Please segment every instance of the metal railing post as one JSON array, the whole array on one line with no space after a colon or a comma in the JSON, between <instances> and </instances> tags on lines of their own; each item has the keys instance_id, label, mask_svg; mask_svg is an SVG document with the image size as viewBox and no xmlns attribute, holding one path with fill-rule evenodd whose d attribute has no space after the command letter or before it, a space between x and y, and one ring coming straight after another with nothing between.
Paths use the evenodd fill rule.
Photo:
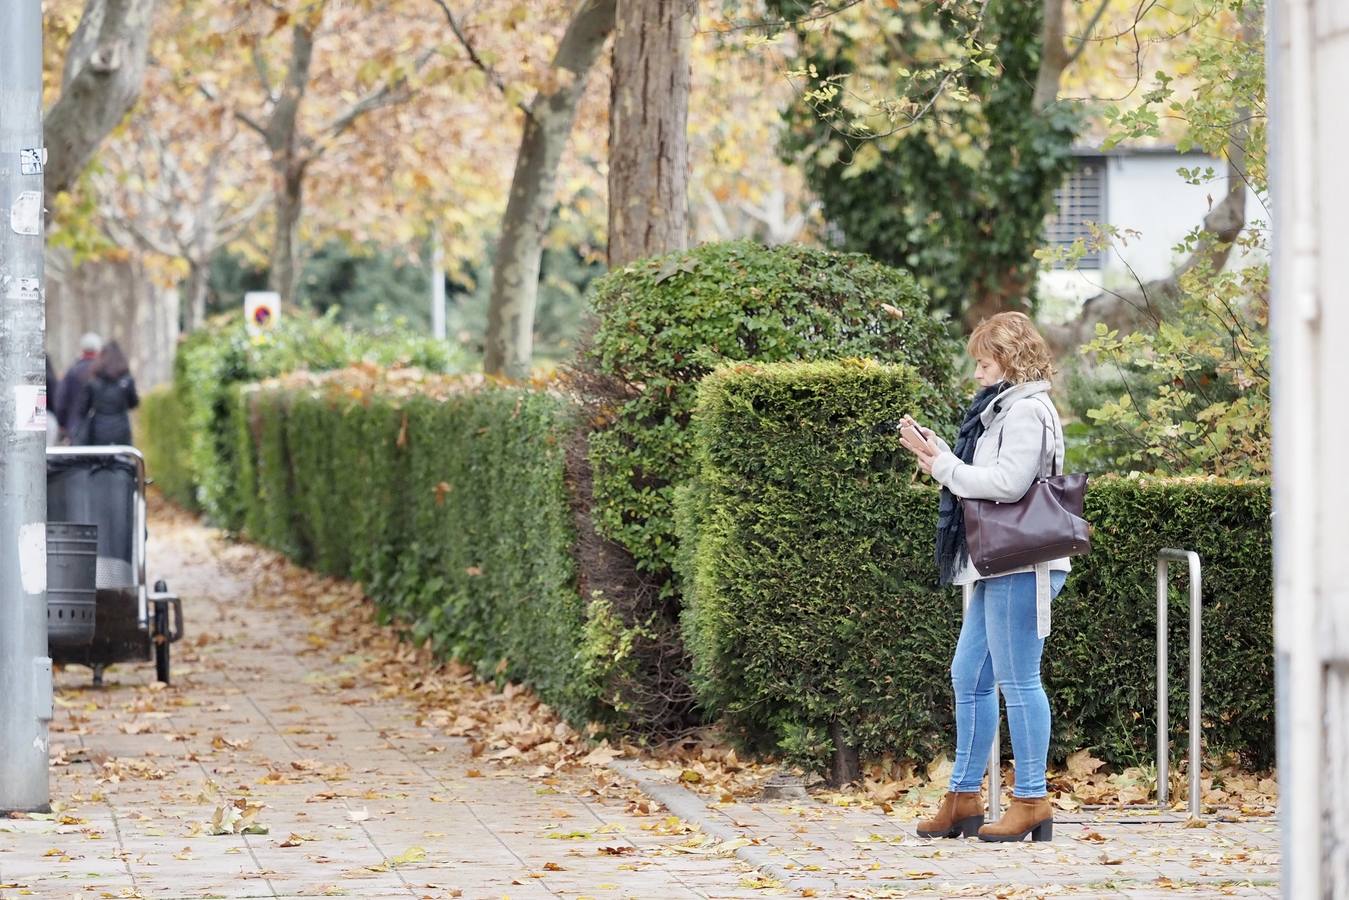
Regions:
<instances>
[{"instance_id":1,"label":"metal railing post","mask_svg":"<svg viewBox=\"0 0 1349 900\"><path fill-rule=\"evenodd\" d=\"M1189 780L1189 810L1192 817L1198 818L1202 812L1202 749L1201 745L1202 717L1202 570L1200 556L1192 551L1164 548L1158 552L1156 565L1157 583L1157 760L1158 806L1166 809L1169 797L1169 753L1168 656L1167 641L1169 594L1168 571L1169 561L1183 561L1188 564L1189 584L1190 628Z\"/></svg>"}]
</instances>

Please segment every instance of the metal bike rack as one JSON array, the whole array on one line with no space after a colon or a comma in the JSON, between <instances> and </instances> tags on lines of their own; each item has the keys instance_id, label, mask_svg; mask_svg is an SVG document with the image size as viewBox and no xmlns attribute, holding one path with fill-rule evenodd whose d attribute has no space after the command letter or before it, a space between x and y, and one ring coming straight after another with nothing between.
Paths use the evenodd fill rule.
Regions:
<instances>
[{"instance_id":1,"label":"metal bike rack","mask_svg":"<svg viewBox=\"0 0 1349 900\"><path fill-rule=\"evenodd\" d=\"M1170 561L1187 562L1189 575L1190 647L1189 774L1189 808L1191 817L1198 818L1201 814L1201 777L1202 581L1201 560L1196 552L1168 548L1159 550L1156 561L1157 607L1157 767L1158 807L1164 809L1168 806L1169 784L1169 749L1168 666L1167 637L1169 588L1168 581L1168 566Z\"/></svg>"}]
</instances>

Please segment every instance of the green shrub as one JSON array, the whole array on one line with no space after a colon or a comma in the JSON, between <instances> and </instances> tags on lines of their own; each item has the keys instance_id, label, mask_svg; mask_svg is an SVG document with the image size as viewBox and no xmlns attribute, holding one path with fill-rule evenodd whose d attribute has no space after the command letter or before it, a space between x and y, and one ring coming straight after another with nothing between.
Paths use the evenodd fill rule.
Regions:
<instances>
[{"instance_id":1,"label":"green shrub","mask_svg":"<svg viewBox=\"0 0 1349 900\"><path fill-rule=\"evenodd\" d=\"M915 466L887 425L913 409L923 384L912 368L860 362L728 366L704 379L694 420L698 475L680 494L682 580L686 594L685 635L695 660L695 685L703 702L728 717L740 732L792 755L807 734L827 735L836 723L852 745L872 754L894 749L928 759L947 738L950 711L948 667L960 608L954 592L932 589L930 490L910 490Z\"/></svg>"},{"instance_id":2,"label":"green shrub","mask_svg":"<svg viewBox=\"0 0 1349 900\"><path fill-rule=\"evenodd\" d=\"M585 610L576 588L573 524L564 477L564 438L576 428L574 405L549 392L491 385L428 399L341 389L337 385L310 389L266 387L242 394L244 428L237 430L235 460L243 460L244 531L254 538L335 576L359 578L384 611L439 653L477 666L485 676L525 681L572 721L583 722L596 713L584 656Z\"/></svg>"},{"instance_id":3,"label":"green shrub","mask_svg":"<svg viewBox=\"0 0 1349 900\"><path fill-rule=\"evenodd\" d=\"M876 427L911 408L916 385L909 369L844 363L727 367L704 380L693 425L698 476L680 490L681 572L687 603L683 628L694 659L694 685L710 712L723 715L745 736L809 764L819 764L831 748L831 726L864 753L927 759L954 740L949 665L961 619L959 593L936 589L932 549L938 493L927 481L911 485L912 463L895 452L895 438ZM1165 545L1197 550L1204 559L1205 602L1204 703L1206 747L1212 753L1237 753L1256 766L1270 765L1273 743L1272 606L1268 483L1109 478L1091 482L1086 509L1094 530L1092 554L1079 560L1055 608L1044 670L1053 708L1056 757L1084 747L1117 764L1149 761L1155 735L1155 553ZM1185 709L1187 660L1185 593L1175 589L1172 599L1171 708ZM1174 718L1173 746L1182 748L1185 722Z\"/></svg>"},{"instance_id":4,"label":"green shrub","mask_svg":"<svg viewBox=\"0 0 1349 900\"><path fill-rule=\"evenodd\" d=\"M291 314L272 332L250 337L241 323L218 324L188 336L180 345L174 367L174 392L185 421L187 466L192 476L197 504L220 526L232 532L242 527L245 498L239 496L234 455L239 424L234 418L240 407L231 392L238 386L295 370L326 371L361 362L414 365L434 371L446 371L457 365L457 356L446 344L408 333L393 331L352 332L337 324L332 315L320 318Z\"/></svg>"},{"instance_id":5,"label":"green shrub","mask_svg":"<svg viewBox=\"0 0 1349 900\"><path fill-rule=\"evenodd\" d=\"M589 436L588 456L594 484L590 511L598 533L622 550L604 559L584 559L583 567L611 573L608 582L622 588L605 592L629 628L644 628L657 636L650 646L666 660L647 660L641 681L655 682L653 696L674 698L667 704L639 703L654 730L676 729L686 723L687 710L677 700L687 693L677 640L678 593L671 572L677 547L673 507L674 488L689 475L692 445L686 429L699 378L725 362L868 357L911 364L919 374L910 411L938 424L952 419L954 347L945 322L928 311L927 297L910 275L860 256L792 246L766 248L747 242L706 245L687 252L636 263L599 279L590 300L596 324L577 371L596 426Z\"/></svg>"},{"instance_id":6,"label":"green shrub","mask_svg":"<svg viewBox=\"0 0 1349 900\"><path fill-rule=\"evenodd\" d=\"M1086 514L1093 527L1093 550L1076 568L1054 609L1055 626L1046 651L1045 673L1055 713L1054 735L1060 756L1085 745L1113 762L1132 764L1151 760L1155 753L1155 554L1162 546L1198 551L1203 563L1203 685L1204 743L1210 753L1236 752L1257 769L1272 766L1274 749L1273 640L1271 497L1267 480L1121 478L1094 479L1087 493ZM1189 662L1188 598L1183 565L1172 564L1169 642L1169 676L1173 747L1179 755L1185 742Z\"/></svg>"},{"instance_id":7,"label":"green shrub","mask_svg":"<svg viewBox=\"0 0 1349 900\"><path fill-rule=\"evenodd\" d=\"M168 387L160 387L143 395L137 416L136 439L146 457L148 477L152 479L163 495L185 507L194 508L193 484L185 450L188 440L184 413L176 394Z\"/></svg>"}]
</instances>

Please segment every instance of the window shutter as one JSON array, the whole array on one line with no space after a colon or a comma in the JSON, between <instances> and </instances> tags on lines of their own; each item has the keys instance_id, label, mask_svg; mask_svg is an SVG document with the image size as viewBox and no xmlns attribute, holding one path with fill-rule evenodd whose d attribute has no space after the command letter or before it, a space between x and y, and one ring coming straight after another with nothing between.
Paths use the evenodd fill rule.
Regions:
<instances>
[{"instance_id":1,"label":"window shutter","mask_svg":"<svg viewBox=\"0 0 1349 900\"><path fill-rule=\"evenodd\" d=\"M1054 193L1055 211L1046 222L1045 241L1053 247L1070 247L1079 237L1090 246L1091 235L1086 223L1104 223L1106 169L1105 157L1078 157L1074 168ZM1087 252L1078 262L1077 267L1086 270L1099 270L1102 266L1103 251L1089 248ZM1054 268L1063 268L1063 263L1056 263Z\"/></svg>"}]
</instances>

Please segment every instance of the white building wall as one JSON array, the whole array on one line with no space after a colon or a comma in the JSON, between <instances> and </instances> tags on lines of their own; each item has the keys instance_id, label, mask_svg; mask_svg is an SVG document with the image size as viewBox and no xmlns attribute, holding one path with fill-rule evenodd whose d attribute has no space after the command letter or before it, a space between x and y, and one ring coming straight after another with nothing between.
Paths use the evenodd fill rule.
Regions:
<instances>
[{"instance_id":1,"label":"white building wall","mask_svg":"<svg viewBox=\"0 0 1349 900\"><path fill-rule=\"evenodd\" d=\"M1220 176L1226 171L1223 162L1200 154L1140 152L1106 156L1104 222L1122 231L1113 248L1104 253L1101 269L1074 271L1042 271L1039 280L1040 297L1065 313L1077 303L1102 291L1166 276L1182 258L1174 248L1192 229L1201 224L1212 203L1219 201L1224 184L1220 178L1191 185L1178 174L1178 169L1211 168ZM1269 217L1255 193L1247 193L1247 221L1268 221Z\"/></svg>"}]
</instances>

